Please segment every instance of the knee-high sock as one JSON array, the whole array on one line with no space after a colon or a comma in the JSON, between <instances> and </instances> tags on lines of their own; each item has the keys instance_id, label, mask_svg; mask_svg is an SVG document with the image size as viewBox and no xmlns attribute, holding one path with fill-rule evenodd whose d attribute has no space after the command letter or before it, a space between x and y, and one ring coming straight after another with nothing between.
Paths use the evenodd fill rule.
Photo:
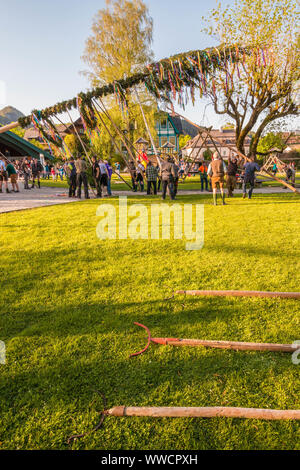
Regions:
<instances>
[{"instance_id":1,"label":"knee-high sock","mask_svg":"<svg viewBox=\"0 0 300 470\"><path fill-rule=\"evenodd\" d=\"M217 191L215 188L213 191L213 197L214 205L217 205Z\"/></svg>"}]
</instances>

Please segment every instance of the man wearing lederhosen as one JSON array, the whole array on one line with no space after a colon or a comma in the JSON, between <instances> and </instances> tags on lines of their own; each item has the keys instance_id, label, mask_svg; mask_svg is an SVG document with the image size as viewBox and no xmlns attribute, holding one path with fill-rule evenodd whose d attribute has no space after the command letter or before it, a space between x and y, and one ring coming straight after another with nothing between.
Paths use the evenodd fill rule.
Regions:
<instances>
[{"instance_id":1,"label":"man wearing lederhosen","mask_svg":"<svg viewBox=\"0 0 300 470\"><path fill-rule=\"evenodd\" d=\"M211 181L213 193L213 204L217 206L217 189L219 185L222 200L222 204L225 205L224 180L225 173L227 172L226 166L224 162L217 151L213 153L212 161L208 168L207 174L211 177Z\"/></svg>"}]
</instances>

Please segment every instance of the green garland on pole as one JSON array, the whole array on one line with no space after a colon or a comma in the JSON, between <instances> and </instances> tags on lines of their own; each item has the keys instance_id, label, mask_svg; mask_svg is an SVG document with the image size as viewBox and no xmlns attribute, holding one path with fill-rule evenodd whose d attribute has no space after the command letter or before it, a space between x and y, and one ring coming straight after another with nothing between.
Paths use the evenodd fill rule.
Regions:
<instances>
[{"instance_id":1,"label":"green garland on pole","mask_svg":"<svg viewBox=\"0 0 300 470\"><path fill-rule=\"evenodd\" d=\"M166 93L172 93L181 92L183 87L191 87L192 95L192 100L195 87L205 88L205 84L207 76L211 76L215 70L223 67L228 63L235 63L243 60L246 54L251 54L251 49L234 46L225 48L212 48L204 50L199 50L178 54L166 59L148 65L143 72L137 73L131 76L94 89L85 93L82 92L78 95L81 99L81 108L84 113L84 106L90 107L92 99L100 98L117 93L122 100L125 100L126 91L134 86L144 83L149 92L159 99L164 99ZM46 120L53 116L69 111L77 107L77 97L59 103L40 111L35 111L40 119ZM30 125L32 121L32 115L18 119L20 126L24 128ZM90 121L89 117L85 115L88 123Z\"/></svg>"}]
</instances>

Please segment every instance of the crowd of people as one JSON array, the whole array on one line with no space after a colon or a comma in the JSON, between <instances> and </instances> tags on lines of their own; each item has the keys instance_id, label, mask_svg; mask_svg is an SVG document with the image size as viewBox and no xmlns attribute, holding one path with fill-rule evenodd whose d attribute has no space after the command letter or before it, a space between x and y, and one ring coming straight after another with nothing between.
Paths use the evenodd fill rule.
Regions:
<instances>
[{"instance_id":1,"label":"crowd of people","mask_svg":"<svg viewBox=\"0 0 300 470\"><path fill-rule=\"evenodd\" d=\"M64 169L68 178L69 188L69 197L81 198L82 187L83 187L85 199L89 199L88 163L83 156L79 156L76 160L72 157L69 161L64 164ZM111 179L113 170L109 162L106 160L99 159L96 155L91 158L92 164L92 173L93 185L96 191L96 197L111 196Z\"/></svg>"},{"instance_id":2,"label":"crowd of people","mask_svg":"<svg viewBox=\"0 0 300 470\"><path fill-rule=\"evenodd\" d=\"M255 185L255 172L260 171L260 167L253 157L248 162L237 156L230 156L226 165L217 150L213 155L210 163L203 162L197 163L191 163L168 155L154 163L150 160L141 162L129 161L127 170L130 174L133 192L138 191L156 195L161 189L162 199L166 199L167 190L172 201L177 196L178 182L187 176L200 174L201 193L205 190L213 192L213 203L217 205L217 194L219 188L222 204L225 204L225 186L227 190L227 197L233 197L237 183L241 183L243 198L251 198ZM12 192L20 192L18 180L23 179L24 185L24 190L29 190L35 187L41 188L41 178L50 179L50 175L55 180L67 178L70 198L81 198L82 188L86 199L89 199L89 190L88 163L84 157L80 156L76 159L72 158L65 163L52 165L47 162L43 165L39 160L25 158L18 160L11 160L0 157L0 193L3 192L3 184L7 193ZM120 164L116 162L114 170L108 161L93 156L91 160L92 165L91 170L92 185L96 197L111 196L111 179L114 172L120 180ZM285 180L294 186L296 171L294 163L289 163L285 168L286 176ZM277 172L277 168L273 168L273 173ZM9 180L12 185L9 189Z\"/></svg>"},{"instance_id":3,"label":"crowd of people","mask_svg":"<svg viewBox=\"0 0 300 470\"><path fill-rule=\"evenodd\" d=\"M198 164L186 162L181 160L177 163L173 157L169 156L160 161L160 165L154 165L150 160L146 166L139 162L137 166L132 160L129 164L129 169L134 192L138 190L144 191L144 183L146 180L147 186L147 194L152 193L156 195L161 186L162 189L162 199L166 198L167 189L171 200L175 199L177 192L179 179L187 175L200 173L201 190L212 191L214 204L217 205L217 190L220 190L222 202L225 206L225 193L224 189L226 184L228 197L233 197L233 193L236 187L237 179L240 176L242 183L243 197L247 197L251 199L255 183L255 172L260 170L259 165L255 162L253 157L250 162L245 162L237 157L229 157L227 166L217 151L212 155L212 160L208 165L204 162ZM247 186L250 186L248 193Z\"/></svg>"},{"instance_id":4,"label":"crowd of people","mask_svg":"<svg viewBox=\"0 0 300 470\"><path fill-rule=\"evenodd\" d=\"M6 193L15 192L20 192L20 188L18 182L19 179L22 178L24 182L24 190L29 190L34 188L36 184L40 189L40 177L43 170L43 167L40 161L35 158L30 161L29 159L25 158L21 160L11 160L0 158L0 193L3 192L2 188L4 183ZM11 189L9 189L9 181L11 184ZM28 185L31 180L31 186Z\"/></svg>"}]
</instances>

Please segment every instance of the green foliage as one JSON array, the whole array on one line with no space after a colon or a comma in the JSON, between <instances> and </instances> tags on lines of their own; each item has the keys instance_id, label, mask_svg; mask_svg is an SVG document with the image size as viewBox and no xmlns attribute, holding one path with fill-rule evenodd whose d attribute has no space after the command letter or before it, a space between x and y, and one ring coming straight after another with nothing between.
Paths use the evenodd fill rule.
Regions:
<instances>
[{"instance_id":1,"label":"green foliage","mask_svg":"<svg viewBox=\"0 0 300 470\"><path fill-rule=\"evenodd\" d=\"M263 153L267 153L270 149L274 148L278 148L278 149L283 151L286 146L283 139L282 138L281 134L275 134L271 132L270 132L260 139L257 149L258 152Z\"/></svg>"},{"instance_id":2,"label":"green foliage","mask_svg":"<svg viewBox=\"0 0 300 470\"><path fill-rule=\"evenodd\" d=\"M186 251L182 240L99 240L96 235L98 200L41 208L29 211L2 214L0 265L2 276L0 297L4 306L0 311L1 339L6 343L7 363L1 366L1 420L0 433L1 449L69 449L65 441L70 435L91 429L98 421L103 405L95 390L103 392L108 398L107 406L235 406L283 409L296 409L299 400L298 383L299 367L292 363L290 354L280 353L218 350L202 348L180 348L151 345L145 355L128 360L128 355L145 346L145 333L132 323L139 320L150 328L153 336L287 343L293 342L298 328L299 302L294 300L247 298L176 298L166 301L175 288L190 289L202 288L289 291L297 291L299 287L299 244L298 240L300 213L294 195L256 195L252 201L243 201L239 195L226 206L212 207L211 196L179 196L179 202L205 203L205 246L199 251ZM290 450L299 448L297 422L216 418L212 419L169 419L108 417L100 430L74 442L70 449L119 449L183 450L200 449ZM155 203L157 198L130 198L129 202ZM110 199L110 203L118 207L118 200Z\"/></svg>"},{"instance_id":3,"label":"green foliage","mask_svg":"<svg viewBox=\"0 0 300 470\"><path fill-rule=\"evenodd\" d=\"M82 146L78 138L75 134L69 134L65 136L64 141L73 156L75 156L82 153L83 151Z\"/></svg>"},{"instance_id":4,"label":"green foliage","mask_svg":"<svg viewBox=\"0 0 300 470\"><path fill-rule=\"evenodd\" d=\"M24 138L25 130L26 129L24 129L20 126L17 127L13 129L11 129L11 133L12 132L22 138Z\"/></svg>"},{"instance_id":5,"label":"green foliage","mask_svg":"<svg viewBox=\"0 0 300 470\"><path fill-rule=\"evenodd\" d=\"M209 148L205 148L207 149L203 152L203 156L205 160L210 160L213 154L213 153Z\"/></svg>"},{"instance_id":6,"label":"green foliage","mask_svg":"<svg viewBox=\"0 0 300 470\"><path fill-rule=\"evenodd\" d=\"M45 150L45 145L43 143L36 139L32 139L31 138L30 143L43 150ZM48 148L47 149L48 151Z\"/></svg>"},{"instance_id":7,"label":"green foliage","mask_svg":"<svg viewBox=\"0 0 300 470\"><path fill-rule=\"evenodd\" d=\"M89 66L91 71L86 72L93 86L97 86L107 84L119 79L129 77L135 73L142 72L146 64L150 63L153 57L153 53L151 49L153 24L152 18L149 15L148 9L142 0L121 0L113 1L109 0L107 4L106 8L98 11L93 21L92 34L87 40L83 59Z\"/></svg>"},{"instance_id":8,"label":"green foliage","mask_svg":"<svg viewBox=\"0 0 300 470\"><path fill-rule=\"evenodd\" d=\"M244 153L244 142L250 131L256 128L249 153L255 153L260 138L266 127L275 121L284 117L298 114L297 97L297 92L300 76L299 50L297 44L299 36L297 32L300 17L296 2L292 0L236 0L234 4L223 9L220 4L209 14L210 26L203 29L225 46L235 44L239 46L246 44L252 48L252 53L244 56L241 64L220 68L216 71L216 76L208 88L208 93L214 105L215 112L222 115L227 114L235 123L237 134L237 148Z\"/></svg>"},{"instance_id":9,"label":"green foliage","mask_svg":"<svg viewBox=\"0 0 300 470\"><path fill-rule=\"evenodd\" d=\"M179 138L179 147L180 149L184 148L186 144L187 144L190 139L191 141L191 136L189 135L180 135Z\"/></svg>"},{"instance_id":10,"label":"green foliage","mask_svg":"<svg viewBox=\"0 0 300 470\"><path fill-rule=\"evenodd\" d=\"M107 116L101 112L101 116L113 139L109 135L99 117L98 118L98 126L101 131L99 136L95 131L92 135L92 152L114 162L119 161L124 167L124 161L122 157L123 153L127 151L118 132ZM130 109L130 117L121 113L118 105L111 105L109 112L110 117L117 126L122 131L122 135L133 144L140 137L142 137L149 141L149 139L139 105L135 102L131 100ZM152 136L155 134L155 127L156 111L155 107L150 104L144 104L143 107ZM129 147L134 154L135 151L130 144ZM113 141L114 140L117 146L117 149Z\"/></svg>"}]
</instances>

